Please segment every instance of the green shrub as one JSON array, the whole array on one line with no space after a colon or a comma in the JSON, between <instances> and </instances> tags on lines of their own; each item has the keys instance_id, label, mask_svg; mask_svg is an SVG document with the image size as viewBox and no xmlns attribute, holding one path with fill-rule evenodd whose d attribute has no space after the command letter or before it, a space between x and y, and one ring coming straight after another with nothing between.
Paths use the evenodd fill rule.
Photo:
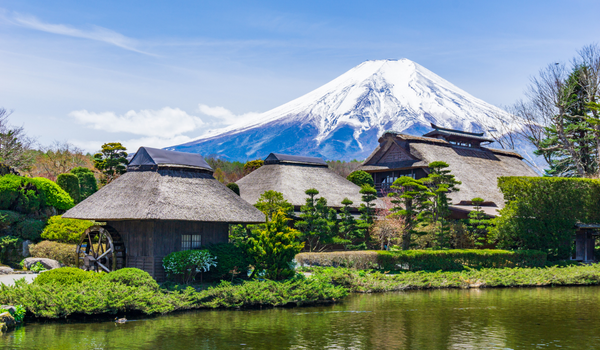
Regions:
<instances>
[{"instance_id":1,"label":"green shrub","mask_svg":"<svg viewBox=\"0 0 600 350\"><path fill-rule=\"evenodd\" d=\"M2 263L6 263L12 261L17 260L20 253L21 246L23 242L21 238L10 235L0 237L0 258Z\"/></svg>"},{"instance_id":2,"label":"green shrub","mask_svg":"<svg viewBox=\"0 0 600 350\"><path fill-rule=\"evenodd\" d=\"M0 210L0 228L1 230L5 230L9 229L17 223L22 220L24 216L18 212L6 210Z\"/></svg>"},{"instance_id":3,"label":"green shrub","mask_svg":"<svg viewBox=\"0 0 600 350\"><path fill-rule=\"evenodd\" d=\"M35 186L39 189L44 193L45 199L45 203L47 206L51 206L59 210L68 210L74 206L74 202L67 192L66 192L59 186L54 182L48 179L40 177L37 177L30 180L35 184Z\"/></svg>"},{"instance_id":4,"label":"green shrub","mask_svg":"<svg viewBox=\"0 0 600 350\"><path fill-rule=\"evenodd\" d=\"M80 200L82 201L96 192L97 192L98 188L97 182L93 171L87 168L81 167L77 167L69 171L78 177L80 188Z\"/></svg>"},{"instance_id":5,"label":"green shrub","mask_svg":"<svg viewBox=\"0 0 600 350\"><path fill-rule=\"evenodd\" d=\"M313 253L306 252L300 253L295 256L296 261L299 266L312 266L335 267L344 267L358 269L369 269L378 268L378 252L374 251L341 251L339 252Z\"/></svg>"},{"instance_id":6,"label":"green shrub","mask_svg":"<svg viewBox=\"0 0 600 350\"><path fill-rule=\"evenodd\" d=\"M39 275L32 283L39 284L43 284L54 283L62 285L66 285L76 283L80 283L84 281L101 277L105 274L101 272L85 271L81 269L73 267L65 267L61 268L50 270Z\"/></svg>"},{"instance_id":7,"label":"green shrub","mask_svg":"<svg viewBox=\"0 0 600 350\"><path fill-rule=\"evenodd\" d=\"M38 260L38 262L34 264L35 265L29 267L29 270L33 272L40 272L45 271L47 270L45 266L40 262Z\"/></svg>"},{"instance_id":8,"label":"green shrub","mask_svg":"<svg viewBox=\"0 0 600 350\"><path fill-rule=\"evenodd\" d=\"M76 253L76 244L68 244L60 243L49 241L42 241L38 243L30 245L29 248L30 255L33 257L42 258L47 258L59 261L61 263L67 266L77 266L78 264Z\"/></svg>"},{"instance_id":9,"label":"green shrub","mask_svg":"<svg viewBox=\"0 0 600 350\"><path fill-rule=\"evenodd\" d=\"M298 264L304 266L341 267L359 269L378 269L392 271L402 270L415 271L444 271L461 270L466 266L470 268L536 267L546 266L546 254L538 251L478 250L474 249L456 250L419 250L397 251L363 251L341 252L311 253L301 253L295 256Z\"/></svg>"},{"instance_id":10,"label":"green shrub","mask_svg":"<svg viewBox=\"0 0 600 350\"><path fill-rule=\"evenodd\" d=\"M226 279L231 281L234 277L243 278L247 278L250 262L248 257L244 250L230 243L223 243L209 246L207 249L210 253L216 257L217 266L209 270L206 278L220 280Z\"/></svg>"},{"instance_id":11,"label":"green shrub","mask_svg":"<svg viewBox=\"0 0 600 350\"><path fill-rule=\"evenodd\" d=\"M351 173L347 176L347 180L348 180L361 187L365 185L374 186L374 181L371 175L368 173L362 170L356 170Z\"/></svg>"},{"instance_id":12,"label":"green shrub","mask_svg":"<svg viewBox=\"0 0 600 350\"><path fill-rule=\"evenodd\" d=\"M78 177L74 174L68 173L63 174L59 174L56 182L64 191L68 193L71 198L72 198L76 204L80 201L80 186Z\"/></svg>"},{"instance_id":13,"label":"green shrub","mask_svg":"<svg viewBox=\"0 0 600 350\"><path fill-rule=\"evenodd\" d=\"M184 283L190 283L198 273L208 272L213 267L218 266L214 256L207 250L186 250L184 251L172 252L163 258L163 266L167 275L168 276L178 278Z\"/></svg>"},{"instance_id":14,"label":"green shrub","mask_svg":"<svg viewBox=\"0 0 600 350\"><path fill-rule=\"evenodd\" d=\"M44 239L57 241L65 243L79 243L82 235L88 228L94 225L94 221L62 218L60 215L51 217L48 221L47 224L40 236Z\"/></svg>"},{"instance_id":15,"label":"green shrub","mask_svg":"<svg viewBox=\"0 0 600 350\"><path fill-rule=\"evenodd\" d=\"M26 312L26 310L24 306L22 305L17 305L16 307L15 305L15 310L13 316L16 322L20 323L23 322Z\"/></svg>"},{"instance_id":16,"label":"green shrub","mask_svg":"<svg viewBox=\"0 0 600 350\"><path fill-rule=\"evenodd\" d=\"M575 232L575 223L595 223L600 222L600 180L569 178L534 177L500 177L497 184L503 193L507 204L500 212L500 216L494 219L491 231L491 237L497 241L499 247L513 249L533 249L547 252L550 260L570 259L572 247L572 237Z\"/></svg>"},{"instance_id":17,"label":"green shrub","mask_svg":"<svg viewBox=\"0 0 600 350\"><path fill-rule=\"evenodd\" d=\"M124 268L109 273L102 276L102 281L109 283L119 283L130 287L145 288L149 288L156 291L159 287L156 281L146 272L142 270L135 268Z\"/></svg>"},{"instance_id":18,"label":"green shrub","mask_svg":"<svg viewBox=\"0 0 600 350\"><path fill-rule=\"evenodd\" d=\"M0 209L5 210L13 210L22 213L32 213L38 211L44 204L46 199L44 191L38 187L36 182L31 179L11 174L0 176Z\"/></svg>"},{"instance_id":19,"label":"green shrub","mask_svg":"<svg viewBox=\"0 0 600 350\"><path fill-rule=\"evenodd\" d=\"M240 195L240 191L239 187L236 183L232 182L233 183L228 183L226 186L239 196Z\"/></svg>"},{"instance_id":20,"label":"green shrub","mask_svg":"<svg viewBox=\"0 0 600 350\"><path fill-rule=\"evenodd\" d=\"M21 237L24 240L30 240L35 241L39 240L41 234L44 229L44 222L40 220L32 219L26 219L16 224L15 231L17 236Z\"/></svg>"}]
</instances>

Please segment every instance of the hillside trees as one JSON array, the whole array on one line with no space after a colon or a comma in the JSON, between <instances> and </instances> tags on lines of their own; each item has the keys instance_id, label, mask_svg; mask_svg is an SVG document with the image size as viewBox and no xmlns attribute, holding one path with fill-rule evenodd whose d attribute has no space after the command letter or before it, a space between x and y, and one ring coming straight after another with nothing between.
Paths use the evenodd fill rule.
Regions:
<instances>
[{"instance_id":1,"label":"hillside trees","mask_svg":"<svg viewBox=\"0 0 600 350\"><path fill-rule=\"evenodd\" d=\"M19 171L28 170L31 166L33 162L33 157L32 148L35 142L33 138L28 137L25 133L23 127L19 127L9 126L8 119L11 113L4 108L0 108L0 162Z\"/></svg>"}]
</instances>

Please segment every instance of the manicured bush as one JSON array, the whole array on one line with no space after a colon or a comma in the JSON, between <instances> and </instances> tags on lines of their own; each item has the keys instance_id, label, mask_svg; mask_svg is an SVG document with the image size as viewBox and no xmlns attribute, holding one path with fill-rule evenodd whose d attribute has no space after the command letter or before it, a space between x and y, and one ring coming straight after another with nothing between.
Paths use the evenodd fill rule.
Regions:
<instances>
[{"instance_id":1,"label":"manicured bush","mask_svg":"<svg viewBox=\"0 0 600 350\"><path fill-rule=\"evenodd\" d=\"M98 188L97 182L93 171L87 168L81 167L77 167L69 171L78 177L80 189L80 199L81 201L88 197L94 193L97 192Z\"/></svg>"},{"instance_id":2,"label":"manicured bush","mask_svg":"<svg viewBox=\"0 0 600 350\"><path fill-rule=\"evenodd\" d=\"M541 267L545 266L546 260L546 253L529 250L516 251L496 250L481 250L472 249L468 250L439 250L435 251L425 250L419 250L397 251L392 252L386 251L378 251L378 262L379 268L385 270L436 271L440 270L444 271L461 270L466 266L470 268L494 268L517 267Z\"/></svg>"},{"instance_id":3,"label":"manicured bush","mask_svg":"<svg viewBox=\"0 0 600 350\"><path fill-rule=\"evenodd\" d=\"M59 174L56 182L64 191L68 193L71 198L72 198L76 204L80 201L80 186L78 177L74 174L68 173L63 174Z\"/></svg>"},{"instance_id":4,"label":"manicured bush","mask_svg":"<svg viewBox=\"0 0 600 350\"><path fill-rule=\"evenodd\" d=\"M143 288L148 288L153 290L157 290L159 286L155 280L146 272L142 270L135 268L124 268L109 273L102 276L102 280L105 282L114 283L119 283L131 287Z\"/></svg>"},{"instance_id":5,"label":"manicured bush","mask_svg":"<svg viewBox=\"0 0 600 350\"><path fill-rule=\"evenodd\" d=\"M42 258L47 258L59 261L61 263L67 266L77 266L78 264L76 253L76 244L67 244L49 241L42 241L38 243L30 245L29 248L30 255L33 257Z\"/></svg>"},{"instance_id":6,"label":"manicured bush","mask_svg":"<svg viewBox=\"0 0 600 350\"><path fill-rule=\"evenodd\" d=\"M228 183L226 186L239 196L240 195L240 191L239 187L236 183L232 182L233 183Z\"/></svg>"},{"instance_id":7,"label":"manicured bush","mask_svg":"<svg viewBox=\"0 0 600 350\"><path fill-rule=\"evenodd\" d=\"M575 232L575 223L600 223L600 180L569 178L535 177L500 177L497 183L507 202L506 206L500 211L500 215L492 221L491 237L497 241L499 247L513 249L533 249L547 252L550 260L569 259L572 248L572 237Z\"/></svg>"},{"instance_id":8,"label":"manicured bush","mask_svg":"<svg viewBox=\"0 0 600 350\"><path fill-rule=\"evenodd\" d=\"M240 278L247 278L250 262L249 258L244 250L230 243L225 243L208 246L207 249L212 255L216 257L217 265L213 268L211 268L207 274L207 279L222 280L231 280L235 277Z\"/></svg>"},{"instance_id":9,"label":"manicured bush","mask_svg":"<svg viewBox=\"0 0 600 350\"><path fill-rule=\"evenodd\" d=\"M22 245L22 239L18 237L10 235L0 236L0 262L5 263L9 262L18 261L19 257L23 258L20 254Z\"/></svg>"},{"instance_id":10,"label":"manicured bush","mask_svg":"<svg viewBox=\"0 0 600 350\"><path fill-rule=\"evenodd\" d=\"M361 187L365 185L374 186L374 181L371 175L368 173L362 170L356 170L351 173L347 176L347 180L348 180Z\"/></svg>"},{"instance_id":11,"label":"manicured bush","mask_svg":"<svg viewBox=\"0 0 600 350\"><path fill-rule=\"evenodd\" d=\"M32 219L24 219L16 224L15 229L16 235L25 240L38 241L44 228L44 222L40 220Z\"/></svg>"},{"instance_id":12,"label":"manicured bush","mask_svg":"<svg viewBox=\"0 0 600 350\"><path fill-rule=\"evenodd\" d=\"M41 234L41 238L66 243L79 243L82 235L88 228L94 225L93 221L62 218L59 214L58 216L54 216L49 219L46 226Z\"/></svg>"},{"instance_id":13,"label":"manicured bush","mask_svg":"<svg viewBox=\"0 0 600 350\"><path fill-rule=\"evenodd\" d=\"M62 285L67 285L75 283L80 283L85 281L102 277L105 274L101 272L100 273L92 271L85 271L81 269L73 267L65 267L61 268L50 270L39 275L32 283L39 284L45 284L54 283Z\"/></svg>"},{"instance_id":14,"label":"manicured bush","mask_svg":"<svg viewBox=\"0 0 600 350\"><path fill-rule=\"evenodd\" d=\"M541 267L546 265L546 254L538 251L475 250L477 249L463 250L419 250L397 251L363 251L341 252L309 253L302 253L295 256L299 265L306 266L341 267L360 269L377 269L393 271L403 270L414 271L441 271L461 270L466 266L470 268L493 268L516 267Z\"/></svg>"},{"instance_id":15,"label":"manicured bush","mask_svg":"<svg viewBox=\"0 0 600 350\"><path fill-rule=\"evenodd\" d=\"M38 211L44 204L46 200L45 193L42 189L38 187L36 182L31 179L11 174L0 176L0 209L5 210L11 210L23 213L32 213Z\"/></svg>"},{"instance_id":16,"label":"manicured bush","mask_svg":"<svg viewBox=\"0 0 600 350\"><path fill-rule=\"evenodd\" d=\"M35 184L35 186L39 189L44 193L45 199L45 203L47 206L51 206L59 210L68 210L74 206L74 202L67 192L66 192L59 186L54 182L48 179L40 177L37 177L30 180Z\"/></svg>"},{"instance_id":17,"label":"manicured bush","mask_svg":"<svg viewBox=\"0 0 600 350\"><path fill-rule=\"evenodd\" d=\"M295 257L298 266L312 266L335 267L344 267L358 269L371 269L378 268L378 252L374 251L342 251L338 252L314 253L305 252L297 254Z\"/></svg>"},{"instance_id":18,"label":"manicured bush","mask_svg":"<svg viewBox=\"0 0 600 350\"><path fill-rule=\"evenodd\" d=\"M163 266L167 275L172 278L180 279L184 283L190 283L198 273L208 272L211 268L218 265L214 256L207 250L184 250L186 251L172 252L163 258Z\"/></svg>"},{"instance_id":19,"label":"manicured bush","mask_svg":"<svg viewBox=\"0 0 600 350\"><path fill-rule=\"evenodd\" d=\"M20 221L23 220L23 215L17 212L8 210L0 210L0 228L1 230L5 230L9 229L14 225Z\"/></svg>"}]
</instances>

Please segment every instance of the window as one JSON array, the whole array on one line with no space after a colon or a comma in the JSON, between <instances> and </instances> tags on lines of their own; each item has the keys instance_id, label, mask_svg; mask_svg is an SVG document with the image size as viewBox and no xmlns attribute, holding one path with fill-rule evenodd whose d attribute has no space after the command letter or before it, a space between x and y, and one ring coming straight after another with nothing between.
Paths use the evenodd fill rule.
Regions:
<instances>
[{"instance_id":1,"label":"window","mask_svg":"<svg viewBox=\"0 0 600 350\"><path fill-rule=\"evenodd\" d=\"M181 250L199 249L201 246L201 235L182 235L181 246Z\"/></svg>"}]
</instances>

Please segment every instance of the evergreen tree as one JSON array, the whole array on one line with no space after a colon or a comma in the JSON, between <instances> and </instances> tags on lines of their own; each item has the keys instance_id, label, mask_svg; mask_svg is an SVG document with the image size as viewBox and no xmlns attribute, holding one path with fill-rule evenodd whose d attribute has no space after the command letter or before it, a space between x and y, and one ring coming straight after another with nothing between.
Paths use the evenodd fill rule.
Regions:
<instances>
[{"instance_id":1,"label":"evergreen tree","mask_svg":"<svg viewBox=\"0 0 600 350\"><path fill-rule=\"evenodd\" d=\"M288 201L284 199L283 194L276 191L271 190L263 192L259 198L255 205L255 207L261 211L266 215L268 220L271 219L273 214L277 212L281 211L285 213L287 217L291 216L293 212L293 206Z\"/></svg>"},{"instance_id":2,"label":"evergreen tree","mask_svg":"<svg viewBox=\"0 0 600 350\"><path fill-rule=\"evenodd\" d=\"M299 234L297 230L290 228L287 222L290 220L283 211L277 211L264 225L260 225L258 229L253 230L247 244L247 252L255 268L251 277L257 277L257 274L264 272L264 277L269 279L280 280L291 277L295 274L295 270L291 264L294 258L302 249L304 244L297 241Z\"/></svg>"},{"instance_id":3,"label":"evergreen tree","mask_svg":"<svg viewBox=\"0 0 600 350\"><path fill-rule=\"evenodd\" d=\"M107 184L126 172L126 167L128 163L126 157L127 157L126 148L119 143L107 143L102 145L102 149L101 152L94 154L94 166L101 171L104 176L102 179L102 183Z\"/></svg>"},{"instance_id":4,"label":"evergreen tree","mask_svg":"<svg viewBox=\"0 0 600 350\"><path fill-rule=\"evenodd\" d=\"M338 224L339 236L334 238L334 242L338 244L343 244L346 250L355 250L366 249L366 242L364 241L365 235L365 231L359 224L351 213L350 210L350 205L354 203L347 198L340 202L344 205L340 211L340 218Z\"/></svg>"},{"instance_id":5,"label":"evergreen tree","mask_svg":"<svg viewBox=\"0 0 600 350\"><path fill-rule=\"evenodd\" d=\"M457 187L462 182L456 180L454 175L447 168L450 166L446 163L441 161L436 161L429 164L430 172L427 178L422 181L434 195L429 214L430 219L435 225L439 226L436 242L438 247L445 248L449 248L449 223L447 219L451 215L450 206L450 200L447 193L459 191Z\"/></svg>"},{"instance_id":6,"label":"evergreen tree","mask_svg":"<svg viewBox=\"0 0 600 350\"><path fill-rule=\"evenodd\" d=\"M347 176L347 180L348 180L361 187L365 185L374 186L374 181L371 175L368 173L362 170L356 170L351 173Z\"/></svg>"},{"instance_id":7,"label":"evergreen tree","mask_svg":"<svg viewBox=\"0 0 600 350\"><path fill-rule=\"evenodd\" d=\"M486 243L487 239L488 230L490 223L490 221L482 210L481 205L484 201L482 198L476 197L471 200L474 206L474 211L469 212L468 227L472 237L475 246L482 246Z\"/></svg>"},{"instance_id":8,"label":"evergreen tree","mask_svg":"<svg viewBox=\"0 0 600 350\"><path fill-rule=\"evenodd\" d=\"M302 214L300 215L301 221L296 222L295 226L301 233L301 239L308 244L310 252L324 250L328 244L332 243L333 239L336 235L337 220L337 216L334 210L327 207L327 202L325 198L321 197L317 199L315 197L319 192L315 188L304 191L309 196L306 200L306 204L301 207Z\"/></svg>"},{"instance_id":9,"label":"evergreen tree","mask_svg":"<svg viewBox=\"0 0 600 350\"><path fill-rule=\"evenodd\" d=\"M365 243L366 247L371 246L371 230L374 222L375 210L375 201L377 198L377 192L375 188L368 185L364 185L360 191L362 202L359 208L360 213L360 219L358 223L359 228L363 229L363 234L365 239Z\"/></svg>"},{"instance_id":10,"label":"evergreen tree","mask_svg":"<svg viewBox=\"0 0 600 350\"><path fill-rule=\"evenodd\" d=\"M393 198L392 202L395 206L391 209L394 215L401 217L403 222L402 235L402 250L408 250L412 241L412 235L420 233L417 229L419 224L425 220L432 203L429 198L434 196L422 182L411 177L403 176L394 181L391 188L397 191L387 194Z\"/></svg>"},{"instance_id":11,"label":"evergreen tree","mask_svg":"<svg viewBox=\"0 0 600 350\"><path fill-rule=\"evenodd\" d=\"M79 203L81 199L80 196L80 186L78 177L76 175L68 173L63 174L59 174L56 181L57 185L61 187L64 191L68 193L73 200L75 204Z\"/></svg>"},{"instance_id":12,"label":"evergreen tree","mask_svg":"<svg viewBox=\"0 0 600 350\"><path fill-rule=\"evenodd\" d=\"M95 177L93 171L87 168L83 167L75 167L70 172L75 175L76 175L79 181L80 191L80 200L82 201L94 193L98 191L98 185Z\"/></svg>"}]
</instances>

